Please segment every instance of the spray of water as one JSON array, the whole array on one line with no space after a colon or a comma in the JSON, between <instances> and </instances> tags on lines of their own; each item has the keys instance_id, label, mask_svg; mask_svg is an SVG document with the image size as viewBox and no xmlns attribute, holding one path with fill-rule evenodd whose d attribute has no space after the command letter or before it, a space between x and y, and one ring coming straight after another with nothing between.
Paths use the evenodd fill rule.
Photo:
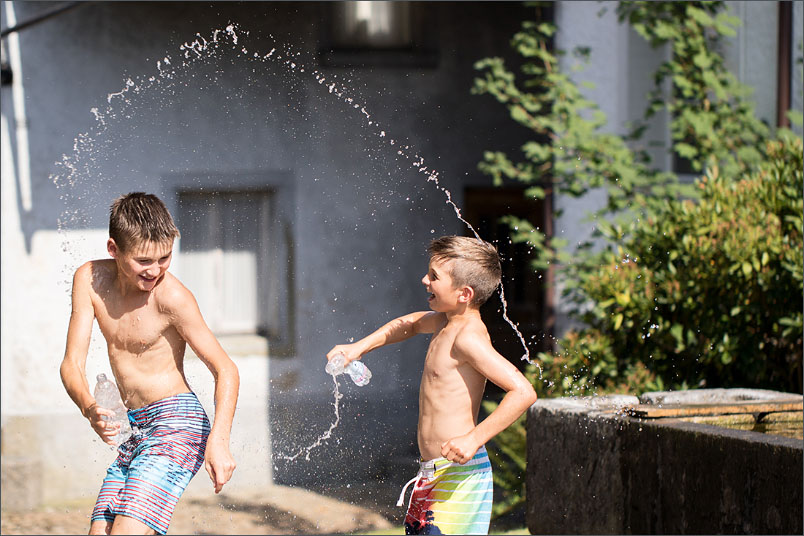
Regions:
<instances>
[{"instance_id":1,"label":"spray of water","mask_svg":"<svg viewBox=\"0 0 804 536\"><path fill-rule=\"evenodd\" d=\"M334 388L333 393L334 400L332 404L334 408L334 419L329 428L310 445L300 449L295 454L289 455L283 454L278 457L286 461L293 462L303 454L306 461L310 461L310 453L316 448L322 445L324 441L328 440L331 436L333 432L337 427L340 421L339 407L340 401L343 395L339 393L339 387L337 377L333 375Z\"/></svg>"},{"instance_id":2,"label":"spray of water","mask_svg":"<svg viewBox=\"0 0 804 536\"><path fill-rule=\"evenodd\" d=\"M249 51L239 40L249 34L236 24L230 23L223 29L215 29L207 38L197 33L194 40L183 43L179 48L179 59L167 55L156 62L156 73L149 76L127 78L121 90L107 94L105 109L91 108L96 127L90 132L79 134L74 141L72 154L63 156L61 161L56 164L59 171L50 177L57 188L73 188L81 177L97 177L96 142L108 129L113 120L130 119L134 113L133 104L138 96L153 90L166 91L175 86L180 75L196 64L210 61L223 48L234 50L240 58L251 62L280 64L289 72L304 76L312 76L321 88L357 113L365 128L383 143L396 150L396 155L408 161L413 168L426 176L426 180L442 193L457 217L477 239L481 238L475 229L462 215L449 190L440 183L440 173L426 163L425 159L408 144L400 144L377 122L348 86L335 75L308 69L300 58L302 54L285 45L281 51L275 47L266 53ZM294 461L303 455L308 461L311 451L330 438L340 421L339 404L342 396L339 392L337 381L334 377L334 422L315 442L292 455L282 455L283 460ZM58 229L62 236L62 248L67 251L73 238L67 238L63 231L88 218L80 209L65 209L59 218ZM502 316L519 338L524 351L521 359L538 366L541 378L541 367L531 359L527 343L515 323L507 316L507 304L501 284L499 289L502 306ZM60 199L65 200L67 195L62 194Z\"/></svg>"}]
</instances>

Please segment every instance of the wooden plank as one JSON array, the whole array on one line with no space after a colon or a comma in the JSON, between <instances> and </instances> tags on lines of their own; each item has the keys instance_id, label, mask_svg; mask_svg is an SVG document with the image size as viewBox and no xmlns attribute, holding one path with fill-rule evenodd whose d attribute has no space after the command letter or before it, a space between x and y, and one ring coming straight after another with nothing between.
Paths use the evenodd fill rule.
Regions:
<instances>
[{"instance_id":1,"label":"wooden plank","mask_svg":"<svg viewBox=\"0 0 804 536\"><path fill-rule=\"evenodd\" d=\"M790 400L788 401L753 401L722 403L690 404L674 404L658 405L642 404L625 408L625 413L632 416L647 418L680 417L715 415L740 414L768 413L792 411L802 411L804 407L802 400Z\"/></svg>"}]
</instances>

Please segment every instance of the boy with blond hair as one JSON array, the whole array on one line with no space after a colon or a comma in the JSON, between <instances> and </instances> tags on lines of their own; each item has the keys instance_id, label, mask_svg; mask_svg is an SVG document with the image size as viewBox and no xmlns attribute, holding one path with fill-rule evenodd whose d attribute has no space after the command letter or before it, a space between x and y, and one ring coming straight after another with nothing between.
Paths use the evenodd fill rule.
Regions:
<instances>
[{"instance_id":1,"label":"boy with blond hair","mask_svg":"<svg viewBox=\"0 0 804 536\"><path fill-rule=\"evenodd\" d=\"M405 340L417 334L432 334L424 365L419 394L419 411L417 437L421 459L419 473L403 488L398 506L402 505L405 492L409 484L415 482L404 523L407 534L484 534L488 532L492 502L492 477L490 463L484 444L512 423L536 401L536 394L532 386L517 368L494 349L478 310L500 284L501 272L499 256L493 245L479 239L455 236L445 236L432 241L428 249L430 257L428 271L421 281L430 295L428 300L431 311L416 312L395 319L357 342L335 346L327 353L327 360L342 353L348 363L379 347ZM478 424L478 414L487 378L507 392L499 405L486 419Z\"/></svg>"},{"instance_id":2,"label":"boy with blond hair","mask_svg":"<svg viewBox=\"0 0 804 536\"><path fill-rule=\"evenodd\" d=\"M86 375L86 362L93 323L96 319L107 344L110 364L134 433L118 447L118 455L108 470L91 517L90 534L166 534L178 498L203 463L218 494L236 467L228 444L239 388L239 373L204 321L194 297L169 271L174 240L180 234L163 202L154 195L135 192L117 198L111 206L107 250L112 259L92 260L80 266L73 277L72 304L65 354L60 371L65 389L97 435L111 446L120 426L107 420L115 415L107 408L99 407L90 391ZM215 413L213 426L185 378L183 362L187 343L210 370L215 380Z\"/></svg>"}]
</instances>

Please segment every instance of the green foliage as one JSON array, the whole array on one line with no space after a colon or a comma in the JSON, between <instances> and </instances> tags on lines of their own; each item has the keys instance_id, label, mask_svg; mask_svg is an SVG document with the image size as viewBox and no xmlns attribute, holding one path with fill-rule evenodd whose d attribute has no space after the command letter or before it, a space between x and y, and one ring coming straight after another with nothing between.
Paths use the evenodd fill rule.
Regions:
<instances>
[{"instance_id":1,"label":"green foliage","mask_svg":"<svg viewBox=\"0 0 804 536\"><path fill-rule=\"evenodd\" d=\"M694 185L681 185L674 174L655 169L647 152L638 145L646 124L640 121L626 137L605 132L606 116L583 95L577 72L590 55L587 48L573 50L572 76L559 68L566 51L551 49L550 42L557 29L552 23L525 22L510 43L523 59L517 74L508 69L501 58L487 58L475 63L479 72L472 93L491 96L504 105L513 121L533 131L533 139L522 146L517 159L495 150L487 151L478 167L499 185L506 179L528 184L526 195L542 198L549 193L580 197L594 188L604 188L608 201L601 211L589 215L606 247L594 254L586 243L575 252L523 219L507 216L514 242L527 242L537 254L533 267L542 270L556 263L576 316L586 327L565 334L556 352L540 353L541 373L532 365L526 370L540 397L646 391L701 386L752 386L802 392L802 181L801 140L784 131L772 142L767 127L754 116L749 90L728 71L718 51L720 37L734 35L737 19L726 14L723 2L639 2L619 2L616 12L653 46L667 45L672 54L657 69L644 120L666 110L671 122L672 152L688 161L703 177ZM495 483L502 500L493 513L501 515L524 504L524 483L518 478L525 464L524 421L520 420L493 440Z\"/></svg>"},{"instance_id":2,"label":"green foliage","mask_svg":"<svg viewBox=\"0 0 804 536\"><path fill-rule=\"evenodd\" d=\"M638 377L641 367L649 373L644 378L675 389L704 384L711 387L756 387L802 392L802 258L802 216L804 212L801 139L786 132L780 140L767 142L768 159L754 172L742 177L725 176L714 166L696 184L700 191L700 201L666 199L652 209L648 217L634 220L624 229L612 229L609 235L612 245L595 256L590 268L573 266L566 267L575 284L569 294L576 305L576 315L587 327L567 334L558 353L541 355L546 361L565 360L575 368L580 361L584 368L578 381L610 392L632 387L629 377Z\"/></svg>"},{"instance_id":3,"label":"green foliage","mask_svg":"<svg viewBox=\"0 0 804 536\"><path fill-rule=\"evenodd\" d=\"M524 414L509 427L501 432L495 439L496 449L488 449L488 455L494 467L493 477L496 493L492 508L492 516L496 518L506 515L524 506L525 498L526 440L525 418ZM483 408L488 414L496 407L496 403L489 401L483 401Z\"/></svg>"},{"instance_id":4,"label":"green foliage","mask_svg":"<svg viewBox=\"0 0 804 536\"><path fill-rule=\"evenodd\" d=\"M695 171L702 171L707 163L715 163L727 175L756 166L763 158L763 144L768 135L768 128L753 114L753 105L750 100L750 88L738 82L735 76L725 68L723 57L717 52L720 36L733 36L740 20L722 11L722 2L638 2L619 2L617 12L621 21L625 20L654 47L670 43L672 57L660 65L655 74L655 89L651 94L647 117L662 109L666 109L674 119L670 127L675 149L678 154L690 160ZM672 82L670 92L664 89L666 82Z\"/></svg>"}]
</instances>

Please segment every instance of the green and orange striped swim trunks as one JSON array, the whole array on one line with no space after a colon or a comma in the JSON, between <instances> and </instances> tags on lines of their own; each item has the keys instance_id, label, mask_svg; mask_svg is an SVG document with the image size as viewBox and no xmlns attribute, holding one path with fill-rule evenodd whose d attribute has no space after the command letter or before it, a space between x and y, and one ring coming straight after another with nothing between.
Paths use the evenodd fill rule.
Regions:
<instances>
[{"instance_id":1,"label":"green and orange striped swim trunks","mask_svg":"<svg viewBox=\"0 0 804 536\"><path fill-rule=\"evenodd\" d=\"M491 465L485 447L481 447L472 459L465 464L454 463L442 458L420 462L420 470L416 477L405 486L400 497L399 507L403 504L405 490L410 483L415 482L414 489L411 495L404 524L406 534L487 534L491 515L493 492L493 486Z\"/></svg>"}]
</instances>

